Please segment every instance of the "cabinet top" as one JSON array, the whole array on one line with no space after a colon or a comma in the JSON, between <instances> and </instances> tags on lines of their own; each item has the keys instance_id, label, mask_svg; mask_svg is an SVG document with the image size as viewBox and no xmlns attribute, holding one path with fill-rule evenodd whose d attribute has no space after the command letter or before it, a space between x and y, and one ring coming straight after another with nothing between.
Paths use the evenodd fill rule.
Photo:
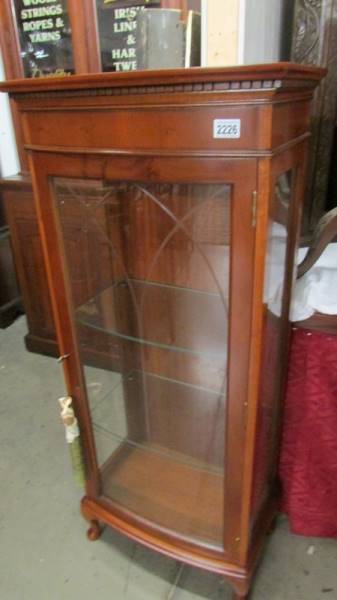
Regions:
<instances>
[{"instance_id":1,"label":"cabinet top","mask_svg":"<svg viewBox=\"0 0 337 600\"><path fill-rule=\"evenodd\" d=\"M121 88L125 93L128 88L137 88L141 91L155 92L156 91L164 92L167 87L174 87L168 91L202 90L230 90L243 91L278 88L285 89L314 88L326 73L326 69L310 66L287 62L280 62L258 65L249 65L230 67L204 68L195 68L168 70L121 72L115 73L102 73L83 75L74 75L67 77L48 77L5 81L0 84L0 91L7 92L14 94L57 91L88 90L107 88ZM180 86L190 86L185 88Z\"/></svg>"}]
</instances>

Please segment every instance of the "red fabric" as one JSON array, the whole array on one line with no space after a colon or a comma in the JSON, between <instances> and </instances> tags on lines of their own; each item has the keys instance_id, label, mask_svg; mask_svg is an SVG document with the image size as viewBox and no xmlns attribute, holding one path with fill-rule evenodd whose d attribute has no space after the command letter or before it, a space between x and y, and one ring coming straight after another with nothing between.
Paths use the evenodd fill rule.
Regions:
<instances>
[{"instance_id":1,"label":"red fabric","mask_svg":"<svg viewBox=\"0 0 337 600\"><path fill-rule=\"evenodd\" d=\"M293 533L311 536L320 536L337 537L337 336L295 329L292 338L286 399L283 437L280 467L280 472L283 488L283 509L288 515Z\"/></svg>"}]
</instances>

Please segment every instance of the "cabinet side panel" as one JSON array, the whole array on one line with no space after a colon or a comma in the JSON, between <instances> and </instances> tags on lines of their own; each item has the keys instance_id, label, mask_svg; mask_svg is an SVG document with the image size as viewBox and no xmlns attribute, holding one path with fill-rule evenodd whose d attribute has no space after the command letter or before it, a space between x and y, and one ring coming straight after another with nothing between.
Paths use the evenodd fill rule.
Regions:
<instances>
[{"instance_id":1,"label":"cabinet side panel","mask_svg":"<svg viewBox=\"0 0 337 600\"><path fill-rule=\"evenodd\" d=\"M276 489L277 461L280 436L280 421L282 413L282 403L287 365L287 357L289 337L289 309L292 284L294 277L294 257L299 228L303 195L303 176L305 149L302 145L297 148L275 159L272 164L271 187L271 197L269 207L269 220L267 234L267 250L265 262L265 273L263 297L263 316L261 370L259 389L259 402L257 420L254 472L251 512L253 523L257 520L265 504Z\"/></svg>"},{"instance_id":2,"label":"cabinet side panel","mask_svg":"<svg viewBox=\"0 0 337 600\"><path fill-rule=\"evenodd\" d=\"M310 100L309 98L305 101L289 102L275 105L273 109L272 130L272 147L276 148L308 132L310 116Z\"/></svg>"}]
</instances>

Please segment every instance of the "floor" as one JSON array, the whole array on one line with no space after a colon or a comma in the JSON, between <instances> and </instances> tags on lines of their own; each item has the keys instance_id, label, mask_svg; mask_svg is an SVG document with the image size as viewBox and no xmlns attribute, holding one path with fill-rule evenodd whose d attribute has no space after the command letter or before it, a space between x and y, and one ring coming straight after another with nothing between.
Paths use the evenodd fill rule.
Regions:
<instances>
[{"instance_id":1,"label":"floor","mask_svg":"<svg viewBox=\"0 0 337 600\"><path fill-rule=\"evenodd\" d=\"M26 352L24 346L25 320L22 316L10 328L0 331L0 478L1 484L0 507L0 600L148 600L230 600L231 590L220 577L188 567L149 551L108 529L96 543L86 540L86 525L79 513L80 491L73 482L68 453L60 420L57 399L64 391L61 369L55 360ZM337 600L337 544L334 540L304 538L290 534L285 518L280 517L275 533L270 536L254 585L251 600Z\"/></svg>"}]
</instances>

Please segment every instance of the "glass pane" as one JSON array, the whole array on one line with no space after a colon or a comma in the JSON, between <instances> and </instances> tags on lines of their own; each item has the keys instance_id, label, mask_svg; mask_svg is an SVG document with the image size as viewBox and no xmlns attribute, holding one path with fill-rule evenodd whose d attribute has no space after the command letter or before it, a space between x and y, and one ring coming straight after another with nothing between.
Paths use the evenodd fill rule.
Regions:
<instances>
[{"instance_id":1,"label":"glass pane","mask_svg":"<svg viewBox=\"0 0 337 600\"><path fill-rule=\"evenodd\" d=\"M264 304L265 308L264 319L263 347L260 396L261 400L258 418L258 448L256 452L253 510L253 515L256 515L267 493L271 466L274 462L273 455L276 436L275 425L279 410L279 399L281 391L282 358L284 346L284 309L286 278L286 268L292 196L295 178L293 171L287 171L278 177L275 183L275 189L270 208L264 289Z\"/></svg>"},{"instance_id":2,"label":"glass pane","mask_svg":"<svg viewBox=\"0 0 337 600\"><path fill-rule=\"evenodd\" d=\"M145 6L153 6L160 5L160 0L151 0L148 2L145 0L126 2L122 5L115 2L107 2L104 0L96 0L97 19L101 54L102 71L126 71L138 69L137 42L137 16L140 11L144 10Z\"/></svg>"},{"instance_id":3,"label":"glass pane","mask_svg":"<svg viewBox=\"0 0 337 600\"><path fill-rule=\"evenodd\" d=\"M102 71L128 71L140 69L157 69L191 67L200 65L200 47L201 15L194 10L200 8L200 2L188 2L188 8L194 8L186 13L176 9L160 9L160 0L135 0L120 2L116 2L112 0L96 0L96 6L102 67Z\"/></svg>"},{"instance_id":4,"label":"glass pane","mask_svg":"<svg viewBox=\"0 0 337 600\"><path fill-rule=\"evenodd\" d=\"M227 363L230 221L230 185L114 183L58 179L55 183L56 199L64 242L74 306L74 312L93 423L104 494L116 503L134 513L184 537L218 547L222 546L224 501L224 451Z\"/></svg>"},{"instance_id":5,"label":"glass pane","mask_svg":"<svg viewBox=\"0 0 337 600\"><path fill-rule=\"evenodd\" d=\"M70 26L68 14L67 0L36 0L32 1L24 0L14 0L14 4L18 29L21 53L25 77L37 77L49 75L64 75L74 73L74 68Z\"/></svg>"}]
</instances>

